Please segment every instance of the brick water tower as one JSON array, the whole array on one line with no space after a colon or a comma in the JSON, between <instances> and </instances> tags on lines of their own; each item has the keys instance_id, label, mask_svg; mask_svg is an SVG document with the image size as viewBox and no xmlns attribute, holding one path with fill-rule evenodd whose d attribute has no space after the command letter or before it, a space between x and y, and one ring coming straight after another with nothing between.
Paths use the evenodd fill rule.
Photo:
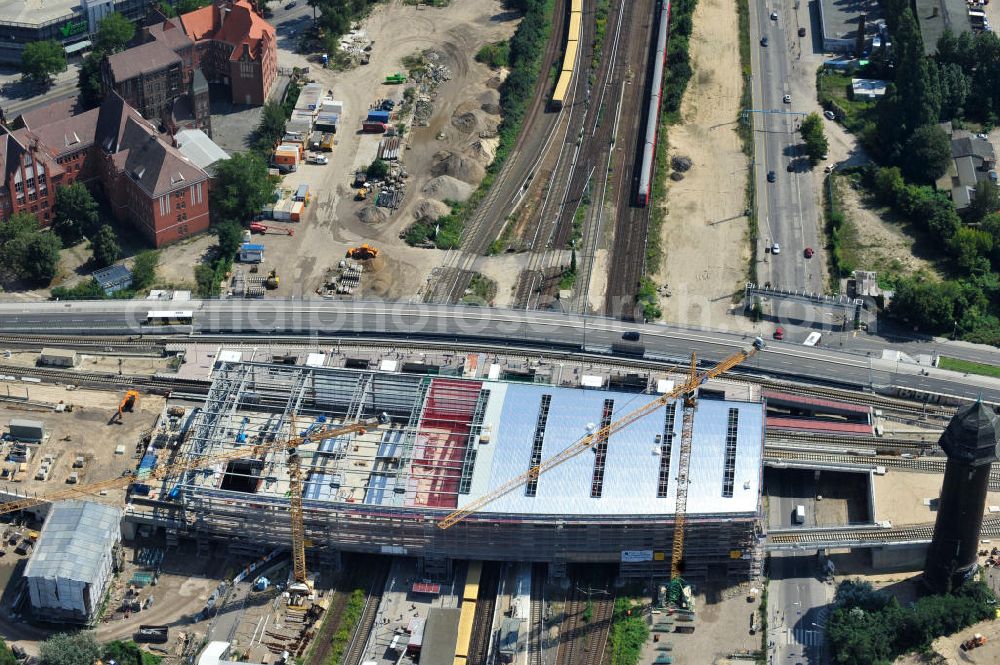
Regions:
<instances>
[{"instance_id":1,"label":"brick water tower","mask_svg":"<svg viewBox=\"0 0 1000 665\"><path fill-rule=\"evenodd\" d=\"M924 582L934 593L946 593L959 586L975 572L977 565L977 552L992 463L998 459L998 446L1000 442L1000 417L980 401L957 410L938 443L948 457L933 537L927 555L924 573Z\"/></svg>"}]
</instances>

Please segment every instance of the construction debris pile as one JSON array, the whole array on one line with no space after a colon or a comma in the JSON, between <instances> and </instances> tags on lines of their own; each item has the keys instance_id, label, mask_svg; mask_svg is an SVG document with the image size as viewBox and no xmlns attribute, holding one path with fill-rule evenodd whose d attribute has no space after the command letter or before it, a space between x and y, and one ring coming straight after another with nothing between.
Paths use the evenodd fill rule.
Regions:
<instances>
[{"instance_id":1,"label":"construction debris pile","mask_svg":"<svg viewBox=\"0 0 1000 665\"><path fill-rule=\"evenodd\" d=\"M410 77L416 85L416 97L412 124L419 127L428 126L433 112L433 101L436 96L437 87L442 83L452 78L452 73L449 67L436 63L443 58L438 52L431 50L426 50L421 55L424 64L410 71Z\"/></svg>"},{"instance_id":2,"label":"construction debris pile","mask_svg":"<svg viewBox=\"0 0 1000 665\"><path fill-rule=\"evenodd\" d=\"M353 62L363 64L368 64L370 57L370 53L375 42L369 39L366 32L362 30L352 30L341 38L339 45L341 52L350 57Z\"/></svg>"}]
</instances>

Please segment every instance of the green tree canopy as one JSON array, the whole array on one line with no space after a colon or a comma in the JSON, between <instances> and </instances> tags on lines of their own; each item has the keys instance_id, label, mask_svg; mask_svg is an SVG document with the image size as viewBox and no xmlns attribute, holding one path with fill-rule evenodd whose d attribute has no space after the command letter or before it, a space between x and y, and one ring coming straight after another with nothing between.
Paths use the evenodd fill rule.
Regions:
<instances>
[{"instance_id":1,"label":"green tree canopy","mask_svg":"<svg viewBox=\"0 0 1000 665\"><path fill-rule=\"evenodd\" d=\"M217 224L228 221L243 225L260 212L261 208L271 200L277 180L268 174L266 165L262 158L253 152L234 154L230 159L220 162L216 167L216 180L211 196L213 222Z\"/></svg>"},{"instance_id":2,"label":"green tree canopy","mask_svg":"<svg viewBox=\"0 0 1000 665\"><path fill-rule=\"evenodd\" d=\"M52 233L38 230L37 220L29 213L19 213L12 216L10 220L4 224L0 224L0 277L9 280L22 280L34 283L46 283L54 277L58 266L61 243L58 237Z\"/></svg>"},{"instance_id":3,"label":"green tree canopy","mask_svg":"<svg viewBox=\"0 0 1000 665\"><path fill-rule=\"evenodd\" d=\"M0 665L17 665L17 660L10 648L2 638L0 638Z\"/></svg>"},{"instance_id":4,"label":"green tree canopy","mask_svg":"<svg viewBox=\"0 0 1000 665\"><path fill-rule=\"evenodd\" d=\"M78 241L84 236L94 235L99 227L98 205L89 191L81 182L76 182L70 185L57 188L54 214L53 228L69 245Z\"/></svg>"},{"instance_id":5,"label":"green tree canopy","mask_svg":"<svg viewBox=\"0 0 1000 665\"><path fill-rule=\"evenodd\" d=\"M284 108L277 102L271 101L264 104L259 122L254 134L253 147L260 152L269 155L273 152L275 145L284 135L286 120Z\"/></svg>"},{"instance_id":6,"label":"green tree canopy","mask_svg":"<svg viewBox=\"0 0 1000 665\"><path fill-rule=\"evenodd\" d=\"M120 247L118 243L117 236L111 226L106 224L101 226L92 242L92 249L94 262L97 268L102 268L111 265L120 257Z\"/></svg>"},{"instance_id":7,"label":"green tree canopy","mask_svg":"<svg viewBox=\"0 0 1000 665\"><path fill-rule=\"evenodd\" d=\"M96 50L108 54L124 50L130 41L134 38L136 30L134 24L118 12L113 12L100 20L94 44Z\"/></svg>"},{"instance_id":8,"label":"green tree canopy","mask_svg":"<svg viewBox=\"0 0 1000 665\"><path fill-rule=\"evenodd\" d=\"M904 151L905 158L902 164L903 171L912 181L929 184L934 182L947 171L951 158L951 150L950 139L943 129L936 125L924 125L915 130L908 141Z\"/></svg>"},{"instance_id":9,"label":"green tree canopy","mask_svg":"<svg viewBox=\"0 0 1000 665\"><path fill-rule=\"evenodd\" d=\"M33 81L46 82L55 74L65 71L67 67L65 53L61 45L57 41L49 40L47 41L28 42L22 52L21 70L24 76Z\"/></svg>"},{"instance_id":10,"label":"green tree canopy","mask_svg":"<svg viewBox=\"0 0 1000 665\"><path fill-rule=\"evenodd\" d=\"M102 656L102 649L93 632L88 631L76 633L61 633L54 635L41 644L40 651L40 665L93 665Z\"/></svg>"},{"instance_id":11,"label":"green tree canopy","mask_svg":"<svg viewBox=\"0 0 1000 665\"><path fill-rule=\"evenodd\" d=\"M956 321L961 290L954 281L939 282L917 278L902 278L897 286L891 305L891 312L893 316L927 332L950 330Z\"/></svg>"},{"instance_id":12,"label":"green tree canopy","mask_svg":"<svg viewBox=\"0 0 1000 665\"><path fill-rule=\"evenodd\" d=\"M102 93L100 64L103 55L98 52L91 52L84 58L79 71L78 82L79 96L78 101L84 110L93 109L100 105L103 97Z\"/></svg>"},{"instance_id":13,"label":"green tree canopy","mask_svg":"<svg viewBox=\"0 0 1000 665\"><path fill-rule=\"evenodd\" d=\"M215 225L214 230L218 237L220 255L224 257L231 258L235 255L240 245L242 239L243 231L242 227L234 221L230 220L225 220Z\"/></svg>"},{"instance_id":14,"label":"green tree canopy","mask_svg":"<svg viewBox=\"0 0 1000 665\"><path fill-rule=\"evenodd\" d=\"M137 254L133 260L132 272L133 278L132 288L138 291L149 287L156 281L156 271L159 259L159 255L157 251L153 250L147 250Z\"/></svg>"},{"instance_id":15,"label":"green tree canopy","mask_svg":"<svg viewBox=\"0 0 1000 665\"><path fill-rule=\"evenodd\" d=\"M1000 189L994 181L988 179L979 182L975 187L975 194L966 212L968 216L968 220L973 223L980 222L988 215L994 214L1000 211Z\"/></svg>"},{"instance_id":16,"label":"green tree canopy","mask_svg":"<svg viewBox=\"0 0 1000 665\"><path fill-rule=\"evenodd\" d=\"M384 160L376 159L367 167L366 172L367 176L371 179L385 179L389 174L389 164Z\"/></svg>"},{"instance_id":17,"label":"green tree canopy","mask_svg":"<svg viewBox=\"0 0 1000 665\"><path fill-rule=\"evenodd\" d=\"M806 152L809 157L811 163L814 165L820 161L823 156L827 154L829 147L828 141L824 131L822 120L818 113L810 113L802 122L800 128L800 132L805 143Z\"/></svg>"}]
</instances>

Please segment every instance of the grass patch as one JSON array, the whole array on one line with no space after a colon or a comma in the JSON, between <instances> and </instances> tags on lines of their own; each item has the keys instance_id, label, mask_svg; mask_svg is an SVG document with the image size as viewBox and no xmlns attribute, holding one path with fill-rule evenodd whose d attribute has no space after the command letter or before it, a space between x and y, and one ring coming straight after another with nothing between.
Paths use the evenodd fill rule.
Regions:
<instances>
[{"instance_id":1,"label":"grass patch","mask_svg":"<svg viewBox=\"0 0 1000 665\"><path fill-rule=\"evenodd\" d=\"M337 630L331 638L331 649L324 665L340 665L345 649L351 638L354 628L360 620L366 599L366 593L361 589L355 589L351 594Z\"/></svg>"},{"instance_id":2,"label":"grass patch","mask_svg":"<svg viewBox=\"0 0 1000 665\"><path fill-rule=\"evenodd\" d=\"M452 212L440 218L437 223L417 222L408 229L405 238L407 244L418 245L431 242L441 249L459 248L465 222L474 214L508 159L523 125L525 114L539 75L544 47L550 37L554 0L521 0L525 13L510 43L510 74L500 87L500 104L502 120L498 128L499 143L494 160L487 169L486 175L467 201L452 206Z\"/></svg>"},{"instance_id":3,"label":"grass patch","mask_svg":"<svg viewBox=\"0 0 1000 665\"><path fill-rule=\"evenodd\" d=\"M479 305L488 305L494 301L497 293L497 283L480 273L474 273L469 286L470 293L462 298L462 304Z\"/></svg>"},{"instance_id":4,"label":"grass patch","mask_svg":"<svg viewBox=\"0 0 1000 665\"><path fill-rule=\"evenodd\" d=\"M616 598L611 628L609 632L607 653L610 654L611 665L637 665L641 655L642 648L649 636L649 632L643 612L643 608L641 604L631 598Z\"/></svg>"},{"instance_id":5,"label":"grass patch","mask_svg":"<svg viewBox=\"0 0 1000 665\"><path fill-rule=\"evenodd\" d=\"M748 268L748 281L757 283L757 243L759 235L759 221L757 217L755 179L753 175L754 144L753 119L750 114L742 116L744 110L752 108L752 93L751 80L752 70L749 16L749 0L737 0L739 39L739 50L742 79L740 106L741 118L737 125L737 131L741 141L742 151L750 161L751 165L748 170L745 195L746 208L748 219L748 237L750 248L750 256Z\"/></svg>"},{"instance_id":6,"label":"grass patch","mask_svg":"<svg viewBox=\"0 0 1000 665\"><path fill-rule=\"evenodd\" d=\"M980 375L997 378L1000 378L1000 366L992 365L943 356L939 356L938 368L964 373Z\"/></svg>"},{"instance_id":7,"label":"grass patch","mask_svg":"<svg viewBox=\"0 0 1000 665\"><path fill-rule=\"evenodd\" d=\"M875 102L854 100L851 93L852 85L852 75L847 75L828 70L821 67L817 74L817 92L818 100L824 109L833 111L847 130L859 136L863 136L867 125L873 127L876 119Z\"/></svg>"},{"instance_id":8,"label":"grass patch","mask_svg":"<svg viewBox=\"0 0 1000 665\"><path fill-rule=\"evenodd\" d=\"M595 36L593 46L593 54L591 64L591 70L598 70L601 59L603 48L603 44L606 37L610 0L598 0L595 12Z\"/></svg>"},{"instance_id":9,"label":"grass patch","mask_svg":"<svg viewBox=\"0 0 1000 665\"><path fill-rule=\"evenodd\" d=\"M488 66L495 69L508 66L510 57L510 45L508 41L504 40L499 42L490 43L483 46L475 56L475 60Z\"/></svg>"},{"instance_id":10,"label":"grass patch","mask_svg":"<svg viewBox=\"0 0 1000 665\"><path fill-rule=\"evenodd\" d=\"M832 173L826 177L824 192L824 208L826 223L827 238L830 250L828 254L831 273L835 278L848 276L854 269L855 264L851 259L853 254L855 259L857 254L850 249L857 246L857 234L853 227L847 223L843 212L843 208L838 195L836 182L839 178Z\"/></svg>"}]
</instances>

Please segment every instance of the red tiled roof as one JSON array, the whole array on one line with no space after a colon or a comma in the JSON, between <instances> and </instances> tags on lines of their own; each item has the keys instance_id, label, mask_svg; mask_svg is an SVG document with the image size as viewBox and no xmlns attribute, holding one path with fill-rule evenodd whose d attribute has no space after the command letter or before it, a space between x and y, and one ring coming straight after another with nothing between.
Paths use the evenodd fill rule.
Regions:
<instances>
[{"instance_id":1,"label":"red tiled roof","mask_svg":"<svg viewBox=\"0 0 1000 665\"><path fill-rule=\"evenodd\" d=\"M870 413L870 408L866 406L845 402L833 400L789 394L772 391L764 391L762 396L767 400L771 400L784 402L797 403L810 407L816 410L828 409L836 411L846 411L855 412L861 414L866 414Z\"/></svg>"},{"instance_id":2,"label":"red tiled roof","mask_svg":"<svg viewBox=\"0 0 1000 665\"><path fill-rule=\"evenodd\" d=\"M172 65L181 63L179 56L167 45L158 41L154 41L108 56L107 61L116 82L121 82L148 72L164 69Z\"/></svg>"},{"instance_id":3,"label":"red tiled roof","mask_svg":"<svg viewBox=\"0 0 1000 665\"><path fill-rule=\"evenodd\" d=\"M240 47L249 48L251 58L257 58L260 42L264 40L273 41L275 37L275 30L271 25L255 12L247 0L237 0L228 9L212 5L181 15L180 20L184 30L190 38L196 41L211 39L227 43L235 48L230 59L237 59L243 51ZM222 14L225 10L226 16L222 21Z\"/></svg>"},{"instance_id":4,"label":"red tiled roof","mask_svg":"<svg viewBox=\"0 0 1000 665\"><path fill-rule=\"evenodd\" d=\"M38 125L30 124L29 129L53 156L58 157L66 153L75 152L93 145L96 133L98 118L100 110L96 108L80 114L56 121Z\"/></svg>"},{"instance_id":5,"label":"red tiled roof","mask_svg":"<svg viewBox=\"0 0 1000 665\"><path fill-rule=\"evenodd\" d=\"M20 119L23 125L31 129L39 128L49 123L60 121L72 117L76 109L77 103L77 97L71 97L52 102L42 107L25 112L20 115Z\"/></svg>"}]
</instances>

